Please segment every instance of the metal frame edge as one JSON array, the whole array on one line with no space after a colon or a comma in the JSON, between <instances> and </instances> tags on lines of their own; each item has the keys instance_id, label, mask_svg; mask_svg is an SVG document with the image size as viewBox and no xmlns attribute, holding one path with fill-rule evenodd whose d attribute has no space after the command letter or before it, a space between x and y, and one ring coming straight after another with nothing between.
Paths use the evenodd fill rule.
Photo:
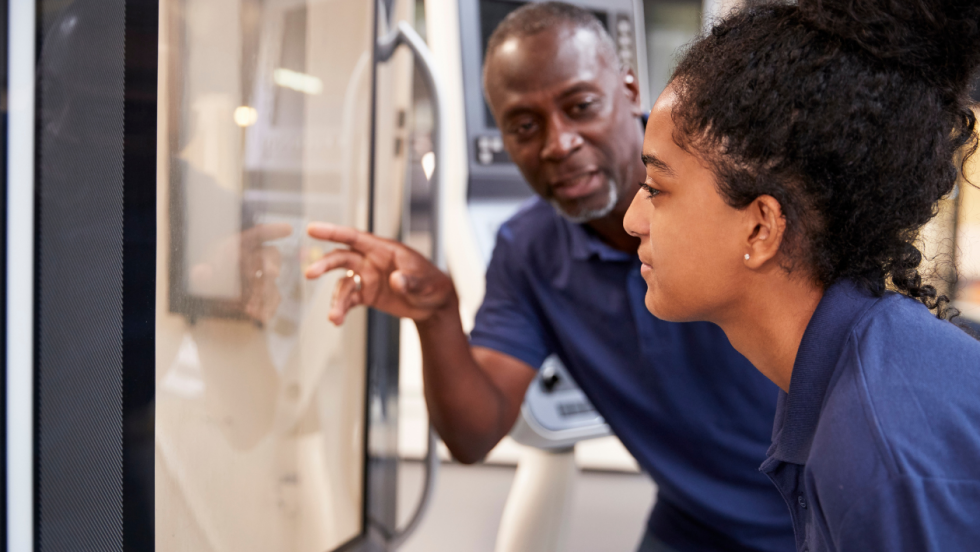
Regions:
<instances>
[{"instance_id":1,"label":"metal frame edge","mask_svg":"<svg viewBox=\"0 0 980 552\"><path fill-rule=\"evenodd\" d=\"M34 549L33 428L34 260L34 228L35 196L34 173L36 0L17 0L9 3L8 25L9 29L8 71L9 75L7 165L8 198L6 215L7 235L7 347L5 363L7 380L7 484L6 511L8 526L6 548L8 552L28 552Z\"/></svg>"}]
</instances>

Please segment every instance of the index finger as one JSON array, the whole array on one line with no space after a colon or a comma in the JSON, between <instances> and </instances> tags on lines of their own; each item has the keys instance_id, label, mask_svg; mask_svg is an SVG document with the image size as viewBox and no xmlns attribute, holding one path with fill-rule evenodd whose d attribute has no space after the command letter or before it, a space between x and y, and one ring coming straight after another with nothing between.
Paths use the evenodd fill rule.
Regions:
<instances>
[{"instance_id":1,"label":"index finger","mask_svg":"<svg viewBox=\"0 0 980 552\"><path fill-rule=\"evenodd\" d=\"M385 245L385 241L369 233L360 231L354 228L335 225L330 223L314 222L308 225L307 232L311 237L322 240L343 244L348 246L353 250L364 253L372 249L380 247Z\"/></svg>"}]
</instances>

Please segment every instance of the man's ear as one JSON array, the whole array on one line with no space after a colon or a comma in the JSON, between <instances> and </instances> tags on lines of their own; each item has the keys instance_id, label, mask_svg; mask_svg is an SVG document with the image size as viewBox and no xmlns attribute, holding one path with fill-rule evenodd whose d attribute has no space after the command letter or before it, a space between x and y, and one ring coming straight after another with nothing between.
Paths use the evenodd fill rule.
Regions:
<instances>
[{"instance_id":1,"label":"man's ear","mask_svg":"<svg viewBox=\"0 0 980 552\"><path fill-rule=\"evenodd\" d=\"M640 105L640 88L638 79L631 68L627 68L626 70L621 72L623 89L627 96L631 104L632 110L637 117L643 113Z\"/></svg>"},{"instance_id":2,"label":"man's ear","mask_svg":"<svg viewBox=\"0 0 980 552\"><path fill-rule=\"evenodd\" d=\"M763 195L756 198L745 210L747 235L745 244L747 257L743 262L750 268L759 268L777 256L786 231L786 220L779 202L771 196Z\"/></svg>"}]
</instances>

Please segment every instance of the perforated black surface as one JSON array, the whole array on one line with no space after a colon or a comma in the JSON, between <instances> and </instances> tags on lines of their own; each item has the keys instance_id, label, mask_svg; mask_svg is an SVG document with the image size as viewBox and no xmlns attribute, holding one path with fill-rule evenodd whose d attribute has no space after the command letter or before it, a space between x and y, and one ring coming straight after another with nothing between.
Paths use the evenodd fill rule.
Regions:
<instances>
[{"instance_id":1,"label":"perforated black surface","mask_svg":"<svg viewBox=\"0 0 980 552\"><path fill-rule=\"evenodd\" d=\"M36 444L36 514L37 548L43 552L88 550L123 551L123 193L125 0L82 0L56 10L65 3L39 1L41 34L38 86L36 288Z\"/></svg>"}]
</instances>

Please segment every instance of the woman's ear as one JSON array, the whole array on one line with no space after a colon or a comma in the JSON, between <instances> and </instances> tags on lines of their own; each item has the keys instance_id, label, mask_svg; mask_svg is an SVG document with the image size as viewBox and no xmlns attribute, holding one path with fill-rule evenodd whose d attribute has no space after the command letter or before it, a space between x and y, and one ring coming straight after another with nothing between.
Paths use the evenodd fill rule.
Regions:
<instances>
[{"instance_id":1,"label":"woman's ear","mask_svg":"<svg viewBox=\"0 0 980 552\"><path fill-rule=\"evenodd\" d=\"M746 242L746 256L744 261L747 267L755 269L761 267L776 257L785 234L786 226L786 220L779 202L771 196L763 195L756 198L745 210L749 230Z\"/></svg>"}]
</instances>

